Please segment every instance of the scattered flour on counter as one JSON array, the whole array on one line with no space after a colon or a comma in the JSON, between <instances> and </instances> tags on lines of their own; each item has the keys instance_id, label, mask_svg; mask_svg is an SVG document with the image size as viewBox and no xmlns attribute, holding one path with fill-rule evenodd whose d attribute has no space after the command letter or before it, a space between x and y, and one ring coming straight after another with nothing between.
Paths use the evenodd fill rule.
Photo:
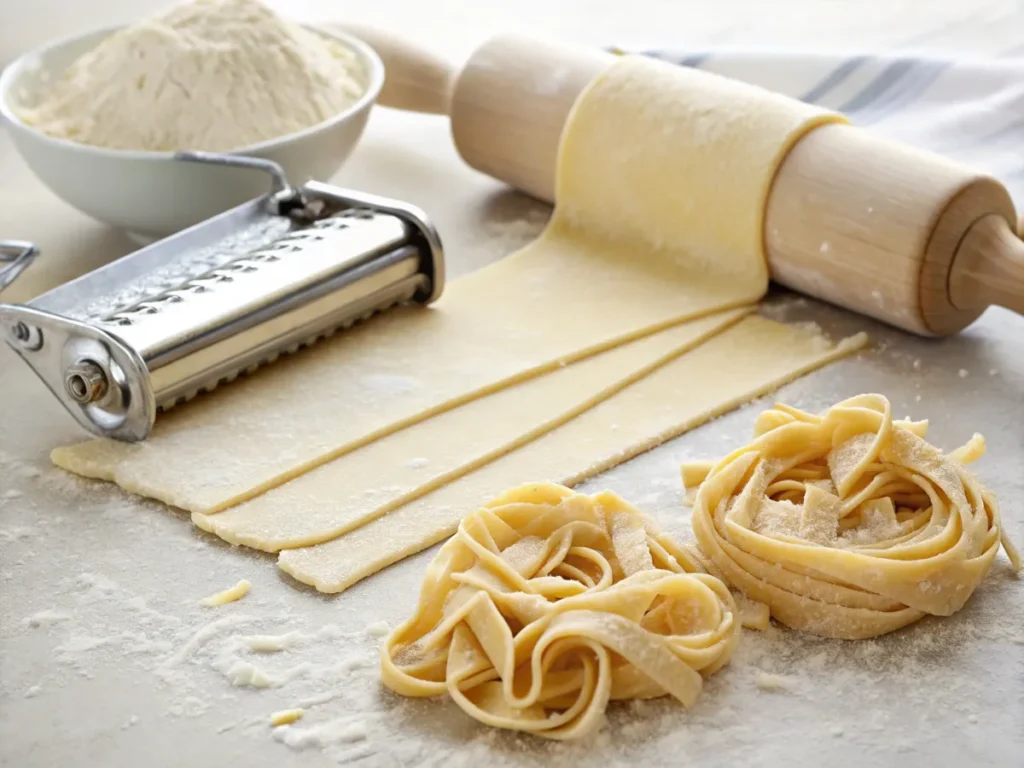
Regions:
<instances>
[{"instance_id":1,"label":"scattered flour on counter","mask_svg":"<svg viewBox=\"0 0 1024 768\"><path fill-rule=\"evenodd\" d=\"M83 590L81 597L83 601L92 602L106 600L120 589L118 584L102 574L94 574L85 572L77 577L76 586Z\"/></svg>"},{"instance_id":2,"label":"scattered flour on counter","mask_svg":"<svg viewBox=\"0 0 1024 768\"><path fill-rule=\"evenodd\" d=\"M485 221L484 230L487 236L486 247L496 253L506 254L527 244L539 235L550 218L551 207L531 201L524 201L524 206L516 206L513 217L502 220L492 216Z\"/></svg>"},{"instance_id":3,"label":"scattered flour on counter","mask_svg":"<svg viewBox=\"0 0 1024 768\"><path fill-rule=\"evenodd\" d=\"M217 673L233 687L276 688L283 687L298 679L320 681L345 678L352 670L364 667L364 659L347 656L330 656L317 663L306 657L295 659L290 652L301 648L322 647L353 639L358 633L344 633L337 625L329 624L309 632L294 630L277 635L246 635L236 631L258 622L257 618L246 615L220 619L202 626L172 655L161 663L157 670L158 676L170 684L182 684L185 666L199 664ZM276 656L286 657L280 664L269 660Z\"/></svg>"},{"instance_id":4,"label":"scattered flour on counter","mask_svg":"<svg viewBox=\"0 0 1024 768\"><path fill-rule=\"evenodd\" d=\"M759 672L756 677L756 686L758 690L769 692L788 692L793 690L792 680L786 677L781 675L763 672Z\"/></svg>"},{"instance_id":5,"label":"scattered flour on counter","mask_svg":"<svg viewBox=\"0 0 1024 768\"><path fill-rule=\"evenodd\" d=\"M804 312L809 307L809 302L805 297L794 295L786 295L770 298L759 305L758 313L763 316L781 322L786 322L790 320L792 315Z\"/></svg>"},{"instance_id":6,"label":"scattered flour on counter","mask_svg":"<svg viewBox=\"0 0 1024 768\"><path fill-rule=\"evenodd\" d=\"M28 539L38 535L39 531L35 528L28 526L14 526L9 529L0 529L0 541L5 542L13 542Z\"/></svg>"},{"instance_id":7,"label":"scattered flour on counter","mask_svg":"<svg viewBox=\"0 0 1024 768\"><path fill-rule=\"evenodd\" d=\"M39 627L48 626L66 621L71 617L66 613L50 609L46 609L23 619L23 623L30 627Z\"/></svg>"},{"instance_id":8,"label":"scattered flour on counter","mask_svg":"<svg viewBox=\"0 0 1024 768\"><path fill-rule=\"evenodd\" d=\"M162 661L158 669L158 673L165 673L182 664L212 641L216 639L223 634L250 624L256 621L255 617L244 615L230 615L210 622L200 627L170 656Z\"/></svg>"},{"instance_id":9,"label":"scattered flour on counter","mask_svg":"<svg viewBox=\"0 0 1024 768\"><path fill-rule=\"evenodd\" d=\"M698 704L688 711L668 700L610 705L604 730L581 744L555 744L475 725L448 699L414 700L393 695L380 686L378 646L385 626L357 614L352 632L336 624L310 625L304 613L254 602L242 612L211 618L190 600L178 600L162 610L161 595L138 595L127 576L118 582L96 571L64 579L40 608L69 617L41 631L22 621L23 631L54 648L54 665L37 679L19 681L15 696L36 682L42 695L55 697L74 671L100 679L100 669L135 667L149 672L166 709L153 711L152 716L192 719L191 727L273 741L272 749L317 750L328 761L368 765L513 766L528 768L585 761L630 765L636 752L686 755L696 762L725 748L735 760L756 763L783 756L792 739L826 750L840 737L850 750L877 750L880 743L892 746L893 718L900 717L900 748L916 750L947 732L950 718L966 727L972 714L987 726L1009 728L1009 720L993 722L978 706L980 692L1012 699L1014 681L980 664L983 659L1008 655L1023 638L1018 613L1003 611L1018 585L1000 558L990 578L960 616L920 622L895 635L859 642L824 640L772 627L763 632L745 631L733 662L707 680ZM656 465L649 486L652 506L678 516L678 480ZM267 714L287 708L305 709L301 722L268 729ZM776 708L765 706L768 694L785 703L787 717L779 719ZM866 713L853 727L847 711ZM945 675L951 663L961 665L961 674ZM615 484L613 472L601 484ZM766 743L767 729L777 736Z\"/></svg>"},{"instance_id":10,"label":"scattered flour on counter","mask_svg":"<svg viewBox=\"0 0 1024 768\"><path fill-rule=\"evenodd\" d=\"M272 735L275 739L296 750L302 750L312 747L323 747L338 744L349 744L366 740L369 734L364 722L350 718L337 718L314 726L306 727L287 725L275 729Z\"/></svg>"},{"instance_id":11,"label":"scattered flour on counter","mask_svg":"<svg viewBox=\"0 0 1024 768\"><path fill-rule=\"evenodd\" d=\"M218 665L216 661L213 668L221 672L233 686L250 686L256 688L267 688L275 683L265 673L250 662L235 659L230 661L227 665Z\"/></svg>"},{"instance_id":12,"label":"scattered flour on counter","mask_svg":"<svg viewBox=\"0 0 1024 768\"><path fill-rule=\"evenodd\" d=\"M91 651L113 643L116 637L94 637L87 635L74 635L64 643L54 648L58 655L64 655L70 657L74 654L80 653L84 651Z\"/></svg>"},{"instance_id":13,"label":"scattered flour on counter","mask_svg":"<svg viewBox=\"0 0 1024 768\"><path fill-rule=\"evenodd\" d=\"M406 462L406 467L410 469L421 469L426 467L430 464L429 459L421 457L417 458L414 458Z\"/></svg>"},{"instance_id":14,"label":"scattered flour on counter","mask_svg":"<svg viewBox=\"0 0 1024 768\"><path fill-rule=\"evenodd\" d=\"M84 573L66 580L65 603L36 613L21 622L29 632L29 618L64 636L53 644L53 666L47 689L58 690L68 667L87 679L94 677L100 665L137 665L151 672L170 700L165 715L178 718L234 713L237 696L256 697L287 688L287 704L310 710L311 725L317 725L317 709L331 703L333 719L339 716L338 707L360 713L372 711L378 694L376 642L364 631L347 632L335 624L305 627L286 611L266 617L236 613L205 622L202 609L188 602L183 617L163 613L152 607L144 595L135 594L101 573ZM211 729L266 727L266 709L280 709L264 702L261 715ZM359 715L363 731L377 715Z\"/></svg>"},{"instance_id":15,"label":"scattered flour on counter","mask_svg":"<svg viewBox=\"0 0 1024 768\"><path fill-rule=\"evenodd\" d=\"M370 624L366 627L367 634L374 637L384 637L392 630L386 621L378 621Z\"/></svg>"},{"instance_id":16,"label":"scattered flour on counter","mask_svg":"<svg viewBox=\"0 0 1024 768\"><path fill-rule=\"evenodd\" d=\"M168 713L176 717L200 717L206 714L210 710L211 706L210 701L194 696L186 696L182 701L172 704L168 709Z\"/></svg>"}]
</instances>

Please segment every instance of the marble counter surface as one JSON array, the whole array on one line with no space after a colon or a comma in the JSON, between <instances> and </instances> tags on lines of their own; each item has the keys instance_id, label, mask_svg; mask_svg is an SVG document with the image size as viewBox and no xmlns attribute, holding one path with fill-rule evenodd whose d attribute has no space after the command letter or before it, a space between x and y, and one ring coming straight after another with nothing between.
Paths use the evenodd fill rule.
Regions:
<instances>
[{"instance_id":1,"label":"marble counter surface","mask_svg":"<svg viewBox=\"0 0 1024 768\"><path fill-rule=\"evenodd\" d=\"M665 701L613 708L609 726L591 744L555 745L478 728L449 703L406 702L381 690L376 675L377 634L409 614L429 552L397 565L339 596L321 596L277 572L272 557L229 546L192 528L183 514L63 474L48 465L48 450L79 435L72 423L8 349L0 349L0 765L31 766L368 766L553 765L753 765L782 766L1013 765L1024 752L1024 589L1001 554L989 579L962 612L950 619L929 619L887 638L859 643L819 640L780 630L747 634L736 660L710 681L698 705L689 713ZM400 31L419 34L457 59L490 32L517 27L597 43L689 46L748 45L880 50L909 49L982 56L1024 51L1024 2L815 2L533 1L326 3L281 1L277 5L303 17L393 23ZM949 449L982 431L990 447L977 472L1000 496L1009 533L1024 544L1024 319L996 309L959 337L937 342L914 338L808 300L779 294L764 311L782 319L813 320L835 335L867 329L872 348L783 388L776 398L812 410L864 390L885 393L899 414L933 419L933 440ZM469 170L454 153L444 119L376 111L362 145L336 179L344 184L407 199L429 210L444 235L454 276L490 263L538 234L550 209ZM37 240L46 255L4 300L26 297L131 250L125 237L69 209L35 181L0 134L0 235ZM676 472L680 459L720 455L747 436L764 400L715 421L588 483L583 490L611 487L656 516L669 531L688 528ZM163 3L142 1L6 0L0 12L0 63L51 37L130 18ZM212 612L197 600L244 577L254 586L244 601ZM291 647L275 655L252 652L247 637L291 632ZM270 712L305 705L307 716L289 729L270 732ZM233 685L256 665L276 682L260 690Z\"/></svg>"}]
</instances>

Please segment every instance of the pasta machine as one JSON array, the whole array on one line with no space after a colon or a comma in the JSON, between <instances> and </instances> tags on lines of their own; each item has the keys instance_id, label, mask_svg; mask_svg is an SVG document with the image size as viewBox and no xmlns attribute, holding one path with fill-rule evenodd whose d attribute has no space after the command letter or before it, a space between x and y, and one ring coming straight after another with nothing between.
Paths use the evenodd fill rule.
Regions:
<instances>
[{"instance_id":1,"label":"pasta machine","mask_svg":"<svg viewBox=\"0 0 1024 768\"><path fill-rule=\"evenodd\" d=\"M311 181L294 188L276 163L258 158L202 153L180 153L177 159L261 169L273 178L270 193L137 251L21 305L0 303L0 334L82 426L97 435L129 441L146 439L158 413L388 307L405 302L430 303L441 294L444 284L444 256L439 236L423 212L406 203ZM32 243L8 241L0 244L0 290L37 256Z\"/></svg>"}]
</instances>

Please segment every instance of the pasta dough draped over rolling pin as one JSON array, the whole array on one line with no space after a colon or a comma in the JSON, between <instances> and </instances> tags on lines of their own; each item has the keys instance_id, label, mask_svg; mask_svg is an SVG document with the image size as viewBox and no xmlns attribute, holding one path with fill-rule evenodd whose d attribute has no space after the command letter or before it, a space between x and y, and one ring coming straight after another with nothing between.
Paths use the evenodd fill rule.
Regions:
<instances>
[{"instance_id":1,"label":"pasta dough draped over rolling pin","mask_svg":"<svg viewBox=\"0 0 1024 768\"><path fill-rule=\"evenodd\" d=\"M712 569L749 598L768 604L773 617L790 627L824 636L851 639L873 637L909 624L926 615L950 615L961 608L987 573L1002 542L1014 568L1020 570L1019 556L1001 531L997 502L965 466L984 454L984 439L976 434L966 445L947 455L924 440L928 422L893 421L888 399L872 394L846 399L819 416L780 404L760 415L753 440L712 465L683 465L684 485L699 483L691 525Z\"/></svg>"},{"instance_id":2,"label":"pasta dough draped over rolling pin","mask_svg":"<svg viewBox=\"0 0 1024 768\"><path fill-rule=\"evenodd\" d=\"M415 614L391 633L381 648L381 669L383 684L401 695L419 697L448 693L463 710L485 724L560 739L580 738L600 726L608 700L650 698L669 694L690 707L701 690L703 678L727 664L739 638L740 620L732 597L721 580L701 572L699 564L641 513L610 491L588 497L556 484L536 484L509 490L466 518L428 568Z\"/></svg>"}]
</instances>

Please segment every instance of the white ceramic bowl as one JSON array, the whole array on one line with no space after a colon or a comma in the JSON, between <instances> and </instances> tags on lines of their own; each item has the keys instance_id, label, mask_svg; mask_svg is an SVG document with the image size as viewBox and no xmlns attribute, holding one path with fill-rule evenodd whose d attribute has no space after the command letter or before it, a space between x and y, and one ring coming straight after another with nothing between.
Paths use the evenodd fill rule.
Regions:
<instances>
[{"instance_id":1,"label":"white ceramic bowl","mask_svg":"<svg viewBox=\"0 0 1024 768\"><path fill-rule=\"evenodd\" d=\"M61 198L88 215L146 240L168 235L269 191L270 180L265 174L254 171L176 161L169 152L130 151L102 148L54 138L23 123L15 110L32 100L30 95L117 29L109 28L55 42L19 58L0 73L0 113L20 154L39 179ZM335 38L355 53L363 71L364 94L346 110L328 120L302 131L237 150L234 153L269 158L282 165L293 185L312 179L328 181L350 154L363 131L372 106L384 82L384 66L371 47L344 33L314 29L319 34Z\"/></svg>"}]
</instances>

